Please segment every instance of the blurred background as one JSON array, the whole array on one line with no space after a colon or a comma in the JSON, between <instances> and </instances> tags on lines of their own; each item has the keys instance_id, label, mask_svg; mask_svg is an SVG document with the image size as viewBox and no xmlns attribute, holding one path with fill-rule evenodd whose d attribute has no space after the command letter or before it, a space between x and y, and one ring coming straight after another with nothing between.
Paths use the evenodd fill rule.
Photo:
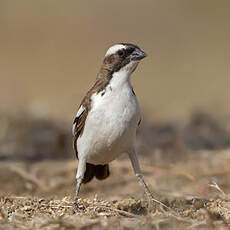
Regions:
<instances>
[{"instance_id":1,"label":"blurred background","mask_svg":"<svg viewBox=\"0 0 230 230\"><path fill-rule=\"evenodd\" d=\"M171 118L182 119L189 114L196 108L206 109L230 113L229 99L230 69L230 2L226 0L217 1L213 0L201 1L167 0L141 1L137 0L127 1L80 1L42 0L32 1L26 0L14 1L0 0L0 110L12 113L25 112L38 116L42 116L72 121L81 99L94 81L106 51L112 44L120 42L128 42L137 44L148 53L148 58L143 61L132 77L132 82L143 109L149 113L151 117L159 119Z\"/></svg>"},{"instance_id":2,"label":"blurred background","mask_svg":"<svg viewBox=\"0 0 230 230\"><path fill-rule=\"evenodd\" d=\"M1 183L5 185L1 187L1 193L65 195L73 195L76 163L71 144L71 130L72 122L82 98L94 82L106 51L114 43L127 42L136 44L149 54L132 76L132 83L141 106L144 118L138 136L138 150L145 169L144 173L150 176L153 186L159 181L166 181L156 188L162 193L169 191L173 194L174 189L185 188L188 179L188 193L199 193L194 184L201 183L198 178L209 178L214 174L222 175L218 170L227 169L229 155L217 155L230 147L230 107L229 103L230 93L230 2L226 0L214 1L187 0L113 1L102 0L98 1L24 0L16 1L0 0L0 164ZM103 181L105 190L114 182L114 191L108 189L107 193L119 196L120 186L128 181L120 181L119 173L128 171L133 179L133 189L122 190L124 196L139 189L131 169L129 161L124 160L122 165L116 163L112 170L114 180ZM83 188L85 196L93 196L98 180ZM225 189L230 190L230 186L226 178L219 181ZM37 165L27 163L44 159L50 159ZM50 161L60 159L67 159L66 163ZM171 165L181 168L172 172ZM197 161L201 164L198 170ZM155 167L165 167L160 169Z\"/></svg>"}]
</instances>

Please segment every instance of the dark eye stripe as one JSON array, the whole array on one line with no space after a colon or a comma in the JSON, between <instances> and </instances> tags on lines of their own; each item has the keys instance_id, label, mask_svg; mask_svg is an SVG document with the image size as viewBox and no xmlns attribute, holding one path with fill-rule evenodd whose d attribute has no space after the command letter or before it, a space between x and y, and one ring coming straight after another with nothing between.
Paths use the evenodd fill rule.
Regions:
<instances>
[{"instance_id":1,"label":"dark eye stripe","mask_svg":"<svg viewBox=\"0 0 230 230\"><path fill-rule=\"evenodd\" d=\"M134 48L132 47L127 47L129 48L119 50L118 53L119 56L122 57L128 57L134 50Z\"/></svg>"},{"instance_id":2,"label":"dark eye stripe","mask_svg":"<svg viewBox=\"0 0 230 230\"><path fill-rule=\"evenodd\" d=\"M132 47L130 47L126 49L127 56L131 54L134 50L134 48Z\"/></svg>"}]
</instances>

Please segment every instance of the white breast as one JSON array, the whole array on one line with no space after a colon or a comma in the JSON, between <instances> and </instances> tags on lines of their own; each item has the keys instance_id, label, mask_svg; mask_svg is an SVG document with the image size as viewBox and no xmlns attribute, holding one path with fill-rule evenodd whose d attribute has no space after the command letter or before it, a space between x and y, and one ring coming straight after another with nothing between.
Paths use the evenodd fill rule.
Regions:
<instances>
[{"instance_id":1,"label":"white breast","mask_svg":"<svg viewBox=\"0 0 230 230\"><path fill-rule=\"evenodd\" d=\"M132 149L136 138L136 130L140 115L138 103L136 98L133 94L131 85L128 81L121 85L123 87L117 87L112 80L106 88L104 93L102 90L100 93L92 95L91 99L92 101L91 109L88 114L82 136L78 138L77 144L78 152L78 157L87 157L87 162L97 164L103 164L108 163L113 160L119 155Z\"/></svg>"}]
</instances>

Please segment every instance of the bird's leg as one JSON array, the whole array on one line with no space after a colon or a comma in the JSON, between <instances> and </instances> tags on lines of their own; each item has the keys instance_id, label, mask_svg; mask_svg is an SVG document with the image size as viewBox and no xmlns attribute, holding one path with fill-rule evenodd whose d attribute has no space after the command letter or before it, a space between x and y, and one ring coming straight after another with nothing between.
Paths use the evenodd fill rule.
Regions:
<instances>
[{"instance_id":1,"label":"bird's leg","mask_svg":"<svg viewBox=\"0 0 230 230\"><path fill-rule=\"evenodd\" d=\"M141 171L139 162L137 156L135 149L133 152L129 154L129 157L131 161L133 169L134 169L135 174L138 179L139 183L143 186L145 192L148 198L152 199L153 197L150 191L150 190L145 182Z\"/></svg>"},{"instance_id":2,"label":"bird's leg","mask_svg":"<svg viewBox=\"0 0 230 230\"><path fill-rule=\"evenodd\" d=\"M74 205L77 206L78 202L78 195L80 190L81 182L82 184L82 180L80 177L78 180L77 178L76 187L76 188L74 200Z\"/></svg>"},{"instance_id":3,"label":"bird's leg","mask_svg":"<svg viewBox=\"0 0 230 230\"><path fill-rule=\"evenodd\" d=\"M137 156L136 150L133 150L130 154L129 152L129 157L131 161L133 169L134 169L135 174L137 177L139 182L143 187L146 194L149 200L159 204L167 208L167 206L163 204L163 203L159 201L154 198L144 179L141 171L139 162Z\"/></svg>"},{"instance_id":4,"label":"bird's leg","mask_svg":"<svg viewBox=\"0 0 230 230\"><path fill-rule=\"evenodd\" d=\"M86 169L86 161L85 159L81 159L79 158L78 166L77 170L76 179L76 188L74 200L74 204L75 208L77 207L78 203L78 196L80 189L82 181L83 180Z\"/></svg>"}]
</instances>

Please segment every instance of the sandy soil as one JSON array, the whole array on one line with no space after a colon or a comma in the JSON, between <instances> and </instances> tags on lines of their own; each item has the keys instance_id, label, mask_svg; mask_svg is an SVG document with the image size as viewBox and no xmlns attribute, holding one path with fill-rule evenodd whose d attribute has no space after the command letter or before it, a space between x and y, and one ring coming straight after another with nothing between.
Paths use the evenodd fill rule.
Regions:
<instances>
[{"instance_id":1,"label":"sandy soil","mask_svg":"<svg viewBox=\"0 0 230 230\"><path fill-rule=\"evenodd\" d=\"M0 172L1 197L0 202L0 229L119 229L202 229L227 229L230 222L230 207L229 203L230 179L229 161L230 155L230 150L219 152L203 151L187 160L170 165L164 164L158 165L142 161L142 165L145 177L153 192L155 198L164 204L164 206L148 201L134 175L127 159L117 161L111 164L111 170L112 174L110 178L102 182L95 180L91 183L82 187L79 203L79 208L74 214L72 206L74 190L74 177L77 163L73 161L49 161L37 163L17 163L9 162L1 163Z\"/></svg>"},{"instance_id":2,"label":"sandy soil","mask_svg":"<svg viewBox=\"0 0 230 230\"><path fill-rule=\"evenodd\" d=\"M79 209L74 212L72 206L75 184L75 175L77 163L70 145L71 139L68 133L68 128L64 129L49 121L20 118L1 117L1 125L6 128L1 130L0 163L0 229L153 229L229 229L230 215L229 195L230 191L230 171L229 167L230 155L229 130L226 119L218 119L206 114L198 113L184 123L167 122L158 124L143 122L138 138L138 148L142 167L145 178L154 196L162 205L148 200L142 188L135 177L128 158L124 156L110 164L111 176L103 181L94 180L88 184L83 186L80 193ZM36 133L31 131L36 127L40 127L40 131Z\"/></svg>"}]
</instances>

